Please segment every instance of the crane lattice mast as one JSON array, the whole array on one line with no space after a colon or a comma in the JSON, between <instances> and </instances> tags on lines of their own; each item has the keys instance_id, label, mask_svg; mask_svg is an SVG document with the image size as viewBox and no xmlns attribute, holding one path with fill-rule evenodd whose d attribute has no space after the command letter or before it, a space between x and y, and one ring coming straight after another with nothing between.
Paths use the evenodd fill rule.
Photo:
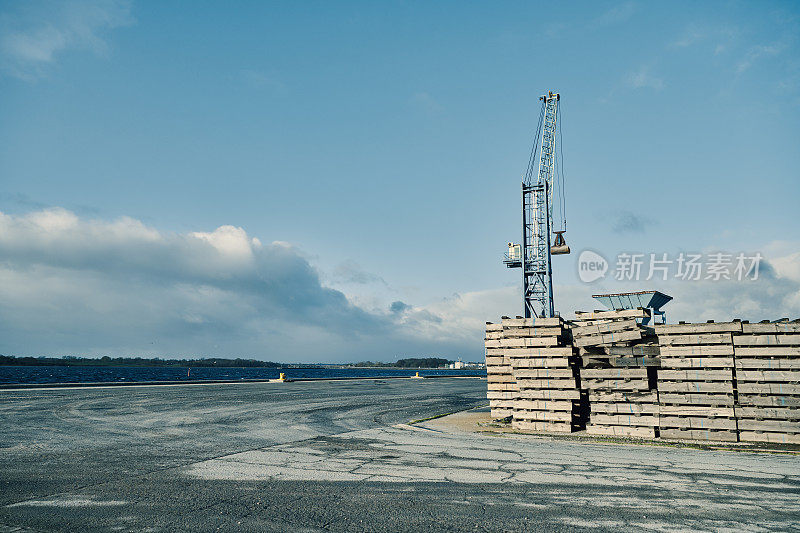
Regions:
<instances>
[{"instance_id":1,"label":"crane lattice mast","mask_svg":"<svg viewBox=\"0 0 800 533\"><path fill-rule=\"evenodd\" d=\"M523 273L523 300L525 317L555 317L553 292L551 254L570 253L563 237L564 230L554 232L553 215L553 201L554 179L557 170L556 159L558 117L560 97L558 93L550 92L540 98L542 108L536 138L526 174L522 184L522 245L509 244L509 251L504 262L510 268L521 268ZM551 244L550 234L555 234L555 242Z\"/></svg>"}]
</instances>

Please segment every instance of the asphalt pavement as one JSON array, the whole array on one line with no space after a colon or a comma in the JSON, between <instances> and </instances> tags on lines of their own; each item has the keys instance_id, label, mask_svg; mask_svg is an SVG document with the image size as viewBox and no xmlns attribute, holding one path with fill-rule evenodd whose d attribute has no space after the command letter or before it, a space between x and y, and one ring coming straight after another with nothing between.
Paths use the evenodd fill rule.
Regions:
<instances>
[{"instance_id":1,"label":"asphalt pavement","mask_svg":"<svg viewBox=\"0 0 800 533\"><path fill-rule=\"evenodd\" d=\"M0 391L0 531L573 531L800 530L800 455L697 449L631 444L615 444L524 435L486 433L480 421L489 417L478 409L411 425L407 422L485 405L485 379L440 379L233 384Z\"/></svg>"}]
</instances>

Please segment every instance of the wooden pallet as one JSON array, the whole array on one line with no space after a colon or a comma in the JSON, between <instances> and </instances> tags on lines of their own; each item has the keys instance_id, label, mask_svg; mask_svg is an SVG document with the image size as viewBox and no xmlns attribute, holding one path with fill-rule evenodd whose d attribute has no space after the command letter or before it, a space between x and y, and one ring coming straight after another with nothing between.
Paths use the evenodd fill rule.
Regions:
<instances>
[{"instance_id":1,"label":"wooden pallet","mask_svg":"<svg viewBox=\"0 0 800 533\"><path fill-rule=\"evenodd\" d=\"M541 380L524 378L517 380L520 390L541 389L569 389L578 390L575 378L563 379L543 379Z\"/></svg>"},{"instance_id":2,"label":"wooden pallet","mask_svg":"<svg viewBox=\"0 0 800 533\"><path fill-rule=\"evenodd\" d=\"M679 416L666 416L660 413L659 418L659 425L662 430L666 428L683 429L700 429L727 430L735 432L737 429L737 422L735 418L729 417Z\"/></svg>"},{"instance_id":3,"label":"wooden pallet","mask_svg":"<svg viewBox=\"0 0 800 533\"><path fill-rule=\"evenodd\" d=\"M617 425L609 426L590 423L586 425L586 433L592 435L635 437L649 439L654 439L658 436L656 433L658 429L654 427L636 426L619 426Z\"/></svg>"},{"instance_id":4,"label":"wooden pallet","mask_svg":"<svg viewBox=\"0 0 800 533\"><path fill-rule=\"evenodd\" d=\"M547 422L572 422L578 415L571 410L566 411L532 410L520 409L516 407L514 408L513 419L514 421L521 420Z\"/></svg>"},{"instance_id":5,"label":"wooden pallet","mask_svg":"<svg viewBox=\"0 0 800 533\"><path fill-rule=\"evenodd\" d=\"M588 421L592 424L611 426L622 426L629 427L634 426L659 427L659 415L636 415L614 414L596 413L592 412Z\"/></svg>"},{"instance_id":6,"label":"wooden pallet","mask_svg":"<svg viewBox=\"0 0 800 533\"><path fill-rule=\"evenodd\" d=\"M517 430L530 431L555 432L567 433L571 432L575 429L572 423L566 422L555 423L547 422L523 420L512 420L512 427Z\"/></svg>"},{"instance_id":7,"label":"wooden pallet","mask_svg":"<svg viewBox=\"0 0 800 533\"><path fill-rule=\"evenodd\" d=\"M490 417L493 419L501 419L511 417L513 416L513 410L514 409L510 408L490 407Z\"/></svg>"},{"instance_id":8,"label":"wooden pallet","mask_svg":"<svg viewBox=\"0 0 800 533\"><path fill-rule=\"evenodd\" d=\"M659 337L671 335L687 335L717 333L742 333L742 322L738 321L728 322L717 323L713 322L705 323L698 323L663 325L656 325L655 328L656 333Z\"/></svg>"},{"instance_id":9,"label":"wooden pallet","mask_svg":"<svg viewBox=\"0 0 800 533\"><path fill-rule=\"evenodd\" d=\"M661 439L673 439L682 440L686 439L693 440L721 441L728 442L738 442L738 434L736 431L724 430L702 429L686 429L660 428L659 431Z\"/></svg>"},{"instance_id":10,"label":"wooden pallet","mask_svg":"<svg viewBox=\"0 0 800 533\"><path fill-rule=\"evenodd\" d=\"M632 403L614 402L610 403L598 402L592 402L590 392L590 408L592 414L609 414L632 415L640 416L641 415L658 415L660 411L660 406L656 403L652 402Z\"/></svg>"},{"instance_id":11,"label":"wooden pallet","mask_svg":"<svg viewBox=\"0 0 800 533\"><path fill-rule=\"evenodd\" d=\"M706 393L684 392L680 391L674 392L667 392L659 390L658 395L660 405L708 406L715 407L734 406L734 395L731 393Z\"/></svg>"},{"instance_id":12,"label":"wooden pallet","mask_svg":"<svg viewBox=\"0 0 800 533\"><path fill-rule=\"evenodd\" d=\"M773 432L749 431L740 431L739 434L740 440L744 442L763 442L772 443L795 444L800 444L800 434L779 433Z\"/></svg>"}]
</instances>

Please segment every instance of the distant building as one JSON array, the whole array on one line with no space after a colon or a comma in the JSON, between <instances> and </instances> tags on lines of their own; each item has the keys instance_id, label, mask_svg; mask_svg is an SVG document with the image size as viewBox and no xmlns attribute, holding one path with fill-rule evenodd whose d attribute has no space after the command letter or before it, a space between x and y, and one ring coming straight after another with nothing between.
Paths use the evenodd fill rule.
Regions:
<instances>
[{"instance_id":1,"label":"distant building","mask_svg":"<svg viewBox=\"0 0 800 533\"><path fill-rule=\"evenodd\" d=\"M482 368L486 365L482 363L464 362L460 360L449 364L448 367L450 369L459 369L478 368Z\"/></svg>"}]
</instances>

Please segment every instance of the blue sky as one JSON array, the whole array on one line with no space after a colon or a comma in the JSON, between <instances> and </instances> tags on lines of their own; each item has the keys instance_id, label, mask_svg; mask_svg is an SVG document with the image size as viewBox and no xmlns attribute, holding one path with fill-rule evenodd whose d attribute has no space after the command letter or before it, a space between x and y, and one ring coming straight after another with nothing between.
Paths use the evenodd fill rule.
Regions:
<instances>
[{"instance_id":1,"label":"blue sky","mask_svg":"<svg viewBox=\"0 0 800 533\"><path fill-rule=\"evenodd\" d=\"M0 5L0 293L0 352L24 355L72 353L247 356L285 360L328 361L434 354L477 360L482 356L481 323L519 312L519 275L499 263L506 241L519 239L519 188L539 113L538 96L550 88L561 93L569 243L575 252L592 248L610 259L621 251L670 253L718 250L764 254L769 262L762 280L747 284L626 284L607 279L588 286L577 279L576 255L555 260L557 306L563 313L595 307L590 293L650 287L672 293L671 320L800 317L800 43L800 9L796 2L637 2L533 3L390 2L192 3L85 1L81 2L6 2ZM211 272L178 259L187 246Z\"/></svg>"}]
</instances>

